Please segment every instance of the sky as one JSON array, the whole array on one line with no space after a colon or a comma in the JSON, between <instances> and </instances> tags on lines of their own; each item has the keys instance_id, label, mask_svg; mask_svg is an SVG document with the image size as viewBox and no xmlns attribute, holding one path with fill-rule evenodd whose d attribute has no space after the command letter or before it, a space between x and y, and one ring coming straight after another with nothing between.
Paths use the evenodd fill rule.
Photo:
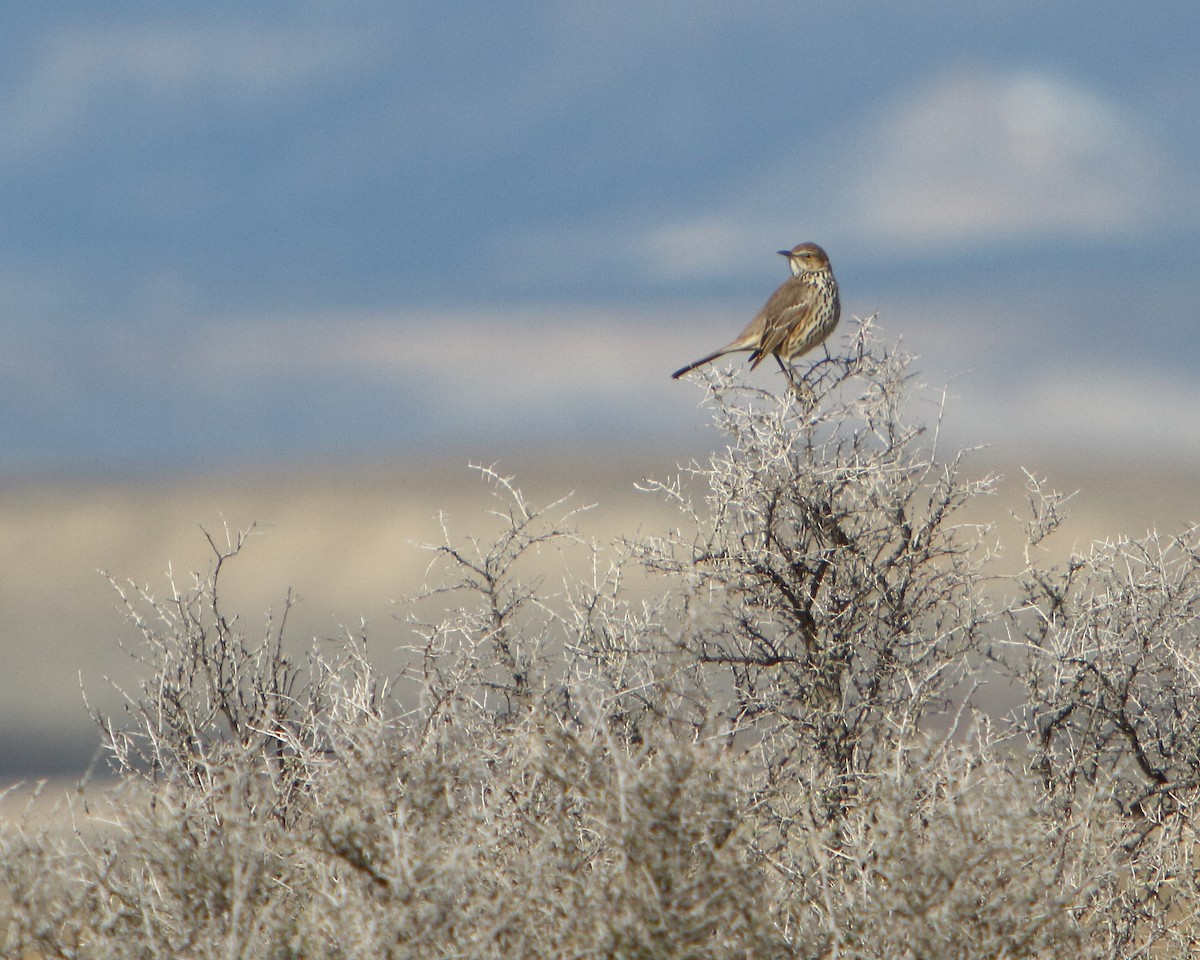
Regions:
<instances>
[{"instance_id":1,"label":"sky","mask_svg":"<svg viewBox=\"0 0 1200 960\"><path fill-rule=\"evenodd\" d=\"M163 4L119 2L21 5L0 40L0 473L186 471L235 463L455 455L486 460L523 447L693 450L712 441L697 386L669 380L670 371L733 337L787 275L777 250L810 240L827 248L840 283L845 321L877 314L880 334L915 354L922 379L949 392L947 423L956 440L1012 450L1088 451L1099 457L1200 459L1200 57L1200 8L1191 0L1152 3L901 0L810 5L776 2L337 2ZM751 382L776 385L766 364Z\"/></svg>"}]
</instances>

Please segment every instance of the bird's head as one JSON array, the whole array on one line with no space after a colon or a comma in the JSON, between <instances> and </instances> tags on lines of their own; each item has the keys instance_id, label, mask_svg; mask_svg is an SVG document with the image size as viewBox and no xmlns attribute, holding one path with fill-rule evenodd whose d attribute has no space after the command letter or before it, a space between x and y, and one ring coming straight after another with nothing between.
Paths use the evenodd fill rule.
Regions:
<instances>
[{"instance_id":1,"label":"bird's head","mask_svg":"<svg viewBox=\"0 0 1200 960\"><path fill-rule=\"evenodd\" d=\"M795 276L830 270L830 263L827 255L821 247L814 243L808 242L799 244L791 249L778 252L787 258L792 271Z\"/></svg>"}]
</instances>

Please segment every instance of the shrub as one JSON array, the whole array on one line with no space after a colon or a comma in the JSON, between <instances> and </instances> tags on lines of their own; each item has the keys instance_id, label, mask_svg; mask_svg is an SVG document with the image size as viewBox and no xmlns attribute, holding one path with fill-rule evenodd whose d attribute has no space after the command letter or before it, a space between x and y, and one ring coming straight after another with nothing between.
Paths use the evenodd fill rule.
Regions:
<instances>
[{"instance_id":1,"label":"shrub","mask_svg":"<svg viewBox=\"0 0 1200 960\"><path fill-rule=\"evenodd\" d=\"M212 538L212 567L161 598L130 588L126 604L141 632L146 681L129 699L129 723L96 716L120 783L107 812L69 833L6 827L2 872L13 903L7 952L69 957L747 957L932 958L1184 956L1197 940L1194 815L1200 775L1197 697L1198 532L1103 545L1055 570L1030 563L1018 578L998 584L989 529L963 521L963 507L990 493L991 481L966 478L962 455L941 458L936 435L909 412L930 395L912 381L907 356L880 347L864 324L847 357L821 359L782 397L707 373L706 398L727 446L647 490L679 506L679 525L661 533L599 546L576 535L567 505L535 510L510 480L484 468L498 498L495 534L433 544L433 585L413 600L411 655L399 676L380 676L360 635L295 654L286 640L286 611L254 640L224 605L220 579L246 548L243 535ZM1001 675L1024 691L1017 711L989 717L973 699L979 683ZM1031 480L1030 544L1055 527L1061 500ZM549 589L532 571L547 556L563 569L563 584ZM654 589L638 600L627 583L647 576Z\"/></svg>"}]
</instances>

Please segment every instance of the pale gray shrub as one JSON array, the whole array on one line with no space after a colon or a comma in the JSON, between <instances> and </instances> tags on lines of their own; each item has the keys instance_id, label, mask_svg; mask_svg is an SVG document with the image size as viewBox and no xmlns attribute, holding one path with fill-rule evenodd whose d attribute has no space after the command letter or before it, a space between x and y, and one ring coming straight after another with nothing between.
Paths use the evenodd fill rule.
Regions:
<instances>
[{"instance_id":1,"label":"pale gray shrub","mask_svg":"<svg viewBox=\"0 0 1200 960\"><path fill-rule=\"evenodd\" d=\"M331 671L298 664L283 643L292 597L288 596L279 615L269 614L258 638L249 637L237 616L228 614L221 592L223 569L240 553L252 531L234 533L226 529L222 542L206 533L213 556L211 569L182 584L170 575L165 596L109 578L144 643L131 654L145 666L148 676L138 696L125 696L134 722L118 726L109 718L97 715L114 768L125 779L145 778L151 785L210 805L227 798L254 819L291 824L304 800L307 772L302 764L305 754L322 748L320 719L336 705L330 690Z\"/></svg>"},{"instance_id":2,"label":"pale gray shrub","mask_svg":"<svg viewBox=\"0 0 1200 960\"><path fill-rule=\"evenodd\" d=\"M1197 917L1200 888L1196 819L1200 809L1200 529L1195 527L1170 538L1153 531L1142 538L1096 543L1087 554L1074 555L1059 569L1029 569L1022 577L1022 601L1010 611L1010 642L998 649L1003 666L1026 687L1026 701L1017 721L1031 744L1030 765L1061 816L1078 819L1077 807L1084 806L1103 816L1113 867L1093 899L1093 908L1103 915L1111 956L1134 956L1160 941L1172 956L1192 955L1200 945Z\"/></svg>"},{"instance_id":3,"label":"pale gray shrub","mask_svg":"<svg viewBox=\"0 0 1200 960\"><path fill-rule=\"evenodd\" d=\"M995 763L994 745L979 737L961 745L945 740L901 751L859 791L860 801L838 822L805 832L790 845L791 917L802 956L952 958L1085 956L1086 927L1071 910L1089 892L1073 871L1087 851L1073 824L1050 815L1036 785Z\"/></svg>"},{"instance_id":4,"label":"pale gray shrub","mask_svg":"<svg viewBox=\"0 0 1200 960\"><path fill-rule=\"evenodd\" d=\"M221 579L246 546L243 535L214 539L212 568L161 597L128 589L147 680L128 700L127 720L97 717L122 785L69 832L5 827L0 874L13 902L7 953L70 957L690 957L982 958L1184 956L1197 937L1193 820L1196 783L1196 534L1106 545L1056 571L1034 564L1006 584L990 572L990 530L962 521L962 508L991 489L937 449L938 404L911 379L906 356L879 346L865 325L845 357L820 360L782 397L709 373L705 397L728 445L672 480L643 485L680 506L679 527L606 546L576 535L568 505L534 508L508 478L482 470L498 496L489 534L431 544L430 587L413 599L410 659L397 677L379 676L362 635L315 645L299 659L285 640L286 610L252 637L226 608ZM1000 669L1026 694L1014 717L986 717L972 698L977 685ZM1061 499L1032 482L1028 556L1057 523ZM911 411L931 401L932 432Z\"/></svg>"},{"instance_id":5,"label":"pale gray shrub","mask_svg":"<svg viewBox=\"0 0 1200 960\"><path fill-rule=\"evenodd\" d=\"M846 359L820 361L805 380L805 392L779 397L713 377L711 398L716 420L731 440L725 450L686 471L704 497L699 501L683 482L654 485L678 503L689 521L684 529L645 543L639 557L647 566L682 578L677 642L730 689L719 724L729 732L753 728L764 769L778 775L782 766L803 765L783 775L821 784L822 798L813 812L819 821L835 820L854 799L858 776L875 768L874 751L883 744L907 740L947 707L967 676L968 661L992 615L980 586L989 549L986 529L957 523L957 513L968 501L989 491L989 481L964 479L959 456L939 463L935 442L925 442L924 429L903 413L912 386L903 354L869 351L863 329Z\"/></svg>"}]
</instances>

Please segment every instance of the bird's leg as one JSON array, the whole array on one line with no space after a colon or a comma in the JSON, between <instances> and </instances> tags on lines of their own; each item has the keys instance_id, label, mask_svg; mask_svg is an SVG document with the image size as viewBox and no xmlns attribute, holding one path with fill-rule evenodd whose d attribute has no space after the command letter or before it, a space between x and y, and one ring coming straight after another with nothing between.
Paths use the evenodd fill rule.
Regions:
<instances>
[{"instance_id":1,"label":"bird's leg","mask_svg":"<svg viewBox=\"0 0 1200 960\"><path fill-rule=\"evenodd\" d=\"M778 353L772 353L793 390L799 393L800 388L795 379L793 369L784 363Z\"/></svg>"}]
</instances>

